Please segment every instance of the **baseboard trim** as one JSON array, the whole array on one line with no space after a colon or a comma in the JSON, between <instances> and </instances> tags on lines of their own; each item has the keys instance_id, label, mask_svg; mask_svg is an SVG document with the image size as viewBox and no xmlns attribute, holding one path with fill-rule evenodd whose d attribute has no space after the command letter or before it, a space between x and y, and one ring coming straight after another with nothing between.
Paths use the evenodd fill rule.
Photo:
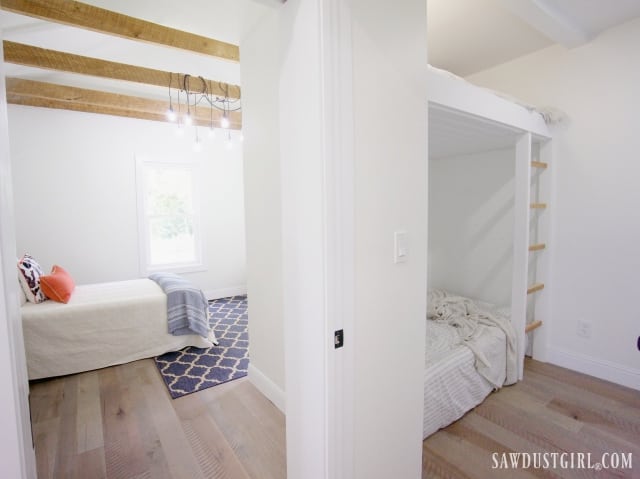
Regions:
<instances>
[{"instance_id":1,"label":"baseboard trim","mask_svg":"<svg viewBox=\"0 0 640 479\"><path fill-rule=\"evenodd\" d=\"M208 290L204 291L205 297L209 300L217 299L222 298L239 295L243 295L247 294L247 289L246 285L242 285L233 287L225 288L221 288L212 290Z\"/></svg>"},{"instance_id":2,"label":"baseboard trim","mask_svg":"<svg viewBox=\"0 0 640 479\"><path fill-rule=\"evenodd\" d=\"M248 380L282 412L286 415L286 399L285 392L270 379L252 364L250 364L248 370Z\"/></svg>"},{"instance_id":3,"label":"baseboard trim","mask_svg":"<svg viewBox=\"0 0 640 479\"><path fill-rule=\"evenodd\" d=\"M636 390L640 390L640 370L635 369L608 361L594 358L584 355L553 348L549 348L547 358L550 363L602 379L622 385Z\"/></svg>"}]
</instances>

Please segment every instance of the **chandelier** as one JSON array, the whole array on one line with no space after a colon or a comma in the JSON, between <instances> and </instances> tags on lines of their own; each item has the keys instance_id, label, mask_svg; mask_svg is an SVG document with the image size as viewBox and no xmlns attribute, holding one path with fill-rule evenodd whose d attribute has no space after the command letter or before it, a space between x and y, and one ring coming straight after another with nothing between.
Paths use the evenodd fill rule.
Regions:
<instances>
[{"instance_id":1,"label":"chandelier","mask_svg":"<svg viewBox=\"0 0 640 479\"><path fill-rule=\"evenodd\" d=\"M184 136L186 127L193 127L195 140L193 147L194 151L200 152L203 147L198 127L207 127L209 137L213 139L216 135L216 128L223 130L226 137L226 147L231 150L233 144L231 138L231 114L241 110L240 99L229 98L229 84L217 82L217 90L224 92L223 96L213 94L212 82L205 80L202 76L194 77L188 74L170 73L168 86L169 104L166 114L167 119L177 125L176 133L180 136ZM202 108L204 106L208 106L209 114L208 119L198 115L198 107ZM241 132L239 140L243 139Z\"/></svg>"}]
</instances>

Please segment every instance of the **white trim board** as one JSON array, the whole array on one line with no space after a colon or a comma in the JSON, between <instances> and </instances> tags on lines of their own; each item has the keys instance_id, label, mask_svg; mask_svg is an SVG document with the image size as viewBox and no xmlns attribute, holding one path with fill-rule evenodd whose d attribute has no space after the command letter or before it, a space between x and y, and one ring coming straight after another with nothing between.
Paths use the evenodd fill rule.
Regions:
<instances>
[{"instance_id":1,"label":"white trim board","mask_svg":"<svg viewBox=\"0 0 640 479\"><path fill-rule=\"evenodd\" d=\"M490 91L467 82L461 78L454 78L453 76L430 67L427 76L429 106L434 106L438 105L490 121L498 123L516 129L530 132L535 136L543 138L551 138L551 134L541 115L513 102L501 97Z\"/></svg>"},{"instance_id":2,"label":"white trim board","mask_svg":"<svg viewBox=\"0 0 640 479\"><path fill-rule=\"evenodd\" d=\"M210 290L205 290L204 293L207 300L211 300L228 297L247 294L247 286L245 285L232 286L234 287L221 288Z\"/></svg>"},{"instance_id":3,"label":"white trim board","mask_svg":"<svg viewBox=\"0 0 640 479\"><path fill-rule=\"evenodd\" d=\"M553 348L548 348L548 362L563 367L605 380L619 384L640 391L640 370L631 368L612 362L591 357L577 353L567 351Z\"/></svg>"},{"instance_id":4,"label":"white trim board","mask_svg":"<svg viewBox=\"0 0 640 479\"><path fill-rule=\"evenodd\" d=\"M251 383L285 415L286 415L286 397L285 392L270 379L252 364L250 364L248 370L248 378Z\"/></svg>"},{"instance_id":5,"label":"white trim board","mask_svg":"<svg viewBox=\"0 0 640 479\"><path fill-rule=\"evenodd\" d=\"M515 167L514 181L515 191L513 231L512 287L511 302L511 322L515 330L518 347L518 379L521 380L523 376L525 345L525 325L527 313L527 297L529 253L528 254L530 218L530 193L532 146L532 137L531 133L525 133L518 140L516 144Z\"/></svg>"},{"instance_id":6,"label":"white trim board","mask_svg":"<svg viewBox=\"0 0 640 479\"><path fill-rule=\"evenodd\" d=\"M33 434L29 410L29 390L21 319L17 297L16 266L15 260L16 248L13 193L5 84L4 65L0 62L0 334L0 376L3 386L0 396L0 421L2 425L0 432L0 443L2 447L2 476L20 479L35 479L37 475ZM3 55L2 43L0 45L0 55ZM0 38L2 38L2 29L0 25Z\"/></svg>"}]
</instances>

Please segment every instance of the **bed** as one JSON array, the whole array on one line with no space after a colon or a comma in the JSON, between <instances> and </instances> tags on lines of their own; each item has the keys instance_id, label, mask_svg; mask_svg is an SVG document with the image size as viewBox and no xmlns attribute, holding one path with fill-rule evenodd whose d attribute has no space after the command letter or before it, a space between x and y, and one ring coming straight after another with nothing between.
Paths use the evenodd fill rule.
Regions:
<instances>
[{"instance_id":1,"label":"bed","mask_svg":"<svg viewBox=\"0 0 640 479\"><path fill-rule=\"evenodd\" d=\"M69 374L101 368L155 356L189 346L204 348L213 347L209 340L194 334L175 336L168 333L167 320L167 296L156 282L149 279L132 280L77 286L68 304L49 301L37 304L27 302L21 308L28 373L30 380Z\"/></svg>"},{"instance_id":2,"label":"bed","mask_svg":"<svg viewBox=\"0 0 640 479\"><path fill-rule=\"evenodd\" d=\"M493 325L484 320L474 326L472 335L463 334L468 340L461 340L460 329L452 325L450 321L426 319L426 345L424 379L424 398L423 439L455 421L482 402L495 389L517 381L516 339L509 320L509 311L487 303L479 302L464 297L478 308L479 314L497 318L501 326ZM428 293L429 310L439 298L461 298L445 291L435 290Z\"/></svg>"},{"instance_id":3,"label":"bed","mask_svg":"<svg viewBox=\"0 0 640 479\"><path fill-rule=\"evenodd\" d=\"M568 116L553 107L537 108L500 93L476 86L453 74L430 66L427 73L429 128L429 226L430 284L461 291L476 292L498 301L510 303L510 321L515 331L518 351L518 380L524 375L524 353L528 343L531 357L545 361L548 354L548 328L532 329L551 320L549 294L529 295L549 286L550 248L551 202L554 165L552 139L555 126L568 122ZM457 187L470 177L468 191L479 192L489 183L493 189L465 210L454 196L440 203L442 215L434 214L434 182L446 190L453 180ZM474 163L474 168L465 169L462 160L459 168L439 168L445 171L445 177L437 177L434 159L442 164L462 158ZM491 282L501 273L500 280L510 283L504 287ZM510 214L513 219L510 233L501 229L506 225ZM446 259L452 256L460 260L459 270ZM440 232L440 243L432 241L433 231ZM503 168L507 166L514 171L508 179ZM485 255L491 249L498 253L494 256ZM459 241L448 241L446 234ZM452 218L453 213L467 216ZM503 292L511 297L504 301ZM494 292L500 289L500 299ZM445 244L447 254L441 253Z\"/></svg>"}]
</instances>

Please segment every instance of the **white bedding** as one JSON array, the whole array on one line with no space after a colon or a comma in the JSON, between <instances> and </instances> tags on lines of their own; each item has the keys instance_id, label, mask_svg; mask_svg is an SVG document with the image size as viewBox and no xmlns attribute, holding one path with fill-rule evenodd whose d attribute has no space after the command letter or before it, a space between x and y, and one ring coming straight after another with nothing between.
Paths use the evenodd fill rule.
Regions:
<instances>
[{"instance_id":1,"label":"white bedding","mask_svg":"<svg viewBox=\"0 0 640 479\"><path fill-rule=\"evenodd\" d=\"M207 348L212 346L211 342L197 335L172 336L167 331L166 295L156 283L148 279L135 280L77 286L68 304L47 301L39 304L27 303L21 309L29 380L69 374L96 369L150 357L191 346Z\"/></svg>"},{"instance_id":2,"label":"white bedding","mask_svg":"<svg viewBox=\"0 0 640 479\"><path fill-rule=\"evenodd\" d=\"M423 436L425 438L458 419L483 401L495 387L476 370L476 356L461 340L459 335L452 326L438 321L426 320L426 345L424 383L424 403ZM483 354L489 366L488 376L499 380L501 384L505 382L507 375L506 335L500 328L483 325L479 325L476 335L475 345ZM483 308L490 309L490 305L479 303ZM494 314L498 311L492 308Z\"/></svg>"}]
</instances>

